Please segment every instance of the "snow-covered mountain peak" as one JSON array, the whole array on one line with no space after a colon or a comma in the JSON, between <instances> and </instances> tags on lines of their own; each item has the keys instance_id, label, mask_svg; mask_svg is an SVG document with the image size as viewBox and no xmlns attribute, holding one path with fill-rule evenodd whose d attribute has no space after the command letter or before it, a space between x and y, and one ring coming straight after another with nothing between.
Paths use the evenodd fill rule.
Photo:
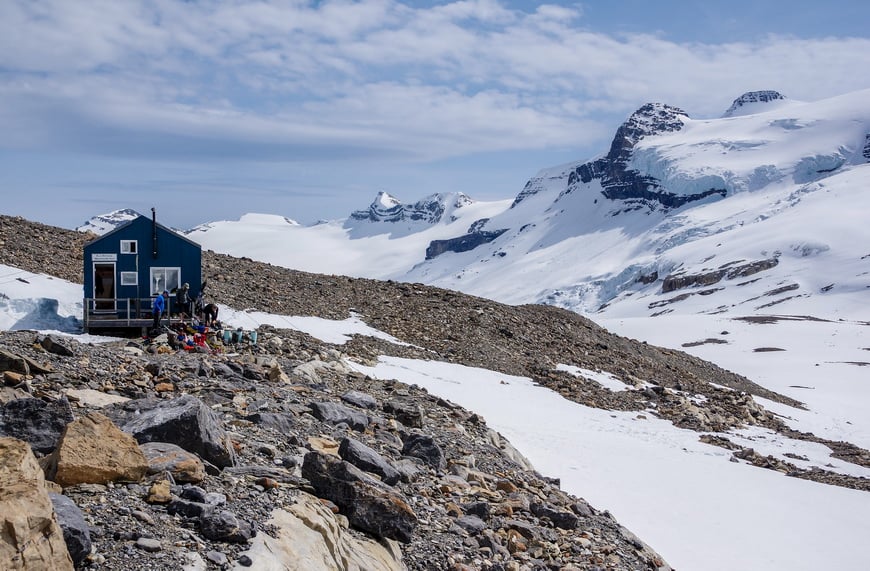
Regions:
<instances>
[{"instance_id":1,"label":"snow-covered mountain peak","mask_svg":"<svg viewBox=\"0 0 870 571\"><path fill-rule=\"evenodd\" d=\"M113 230L123 224L138 217L139 213L131 209L120 209L112 212L95 216L76 228L77 231L84 232L91 232L98 235L103 235Z\"/></svg>"},{"instance_id":2,"label":"snow-covered mountain peak","mask_svg":"<svg viewBox=\"0 0 870 571\"><path fill-rule=\"evenodd\" d=\"M633 146L643 138L660 134L678 131L682 129L685 119L688 119L688 114L680 108L661 103L647 103L632 114L618 129L611 146L611 156L620 149L629 148Z\"/></svg>"},{"instance_id":3,"label":"snow-covered mountain peak","mask_svg":"<svg viewBox=\"0 0 870 571\"><path fill-rule=\"evenodd\" d=\"M771 110L781 105L781 103L787 101L787 98L779 92L771 90L756 91L746 92L736 99L723 115L723 117L732 117L752 114Z\"/></svg>"},{"instance_id":4,"label":"snow-covered mountain peak","mask_svg":"<svg viewBox=\"0 0 870 571\"><path fill-rule=\"evenodd\" d=\"M463 193L437 193L427 196L411 205L406 205L386 192L380 191L367 209L353 212L345 222L344 227L351 230L353 237L385 233L398 234L415 229L437 224L443 221L449 222L455 219L454 212L475 202Z\"/></svg>"}]
</instances>

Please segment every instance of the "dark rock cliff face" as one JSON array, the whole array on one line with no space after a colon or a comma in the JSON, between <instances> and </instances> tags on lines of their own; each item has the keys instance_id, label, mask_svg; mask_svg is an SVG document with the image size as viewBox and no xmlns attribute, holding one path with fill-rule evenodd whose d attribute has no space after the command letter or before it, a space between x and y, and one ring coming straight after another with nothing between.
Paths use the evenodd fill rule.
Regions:
<instances>
[{"instance_id":1,"label":"dark rock cliff face","mask_svg":"<svg viewBox=\"0 0 870 571\"><path fill-rule=\"evenodd\" d=\"M777 266L779 262L777 257L774 257L737 265L727 264L713 271L695 274L673 274L665 277L662 286L662 292L666 293L691 286L707 286L717 283L723 279L732 279L746 277Z\"/></svg>"},{"instance_id":2,"label":"dark rock cliff face","mask_svg":"<svg viewBox=\"0 0 870 571\"><path fill-rule=\"evenodd\" d=\"M868 135L865 135L865 144L863 150L863 157L869 161L870 161L870 134L866 134Z\"/></svg>"},{"instance_id":3,"label":"dark rock cliff face","mask_svg":"<svg viewBox=\"0 0 870 571\"><path fill-rule=\"evenodd\" d=\"M775 90L763 90L761 91L754 91L745 93L733 101L732 105L726 111L723 116L730 117L736 114L739 109L747 104L754 103L765 103L780 100L784 100L787 98Z\"/></svg>"},{"instance_id":4,"label":"dark rock cliff face","mask_svg":"<svg viewBox=\"0 0 870 571\"><path fill-rule=\"evenodd\" d=\"M434 194L424 198L412 205L405 205L387 193L380 192L368 209L353 212L350 216L351 220L362 221L381 222L420 221L432 224L439 222L442 218L452 197L452 208L460 208L474 202L466 195L460 192L454 196L447 194Z\"/></svg>"},{"instance_id":5,"label":"dark rock cliff face","mask_svg":"<svg viewBox=\"0 0 870 571\"><path fill-rule=\"evenodd\" d=\"M449 251L456 252L462 252L471 250L483 244L490 242L494 240L506 231L505 229L491 231L480 231L467 234L454 238L443 240L432 240L426 250L426 259L429 260Z\"/></svg>"},{"instance_id":6,"label":"dark rock cliff face","mask_svg":"<svg viewBox=\"0 0 870 571\"><path fill-rule=\"evenodd\" d=\"M578 188L581 183L585 184L597 179L601 181L602 193L607 199L634 202L655 208L659 205L666 208L677 208L687 203L718 194L725 197L726 190L713 188L690 195L679 195L665 190L658 179L627 168L633 149L638 142L645 137L682 130L683 124L682 117L689 117L684 111L678 108L658 103L650 103L643 106L630 117L617 131L607 155L594 161L582 164L570 174L567 187L563 194L569 194Z\"/></svg>"}]
</instances>

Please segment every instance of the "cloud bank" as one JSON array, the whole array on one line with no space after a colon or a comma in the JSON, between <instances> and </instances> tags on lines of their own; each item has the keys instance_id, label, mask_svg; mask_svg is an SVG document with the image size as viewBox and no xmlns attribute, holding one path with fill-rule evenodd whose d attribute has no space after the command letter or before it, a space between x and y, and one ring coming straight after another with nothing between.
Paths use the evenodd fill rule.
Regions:
<instances>
[{"instance_id":1,"label":"cloud bank","mask_svg":"<svg viewBox=\"0 0 870 571\"><path fill-rule=\"evenodd\" d=\"M411 161L433 161L477 153L586 146L611 136L615 117L624 117L646 101L664 101L684 108L693 116L719 116L742 91L774 88L796 99L813 100L870 86L867 38L810 38L771 36L749 43L706 44L673 42L654 33L617 35L587 28L580 8L541 4L532 11L520 11L495 0L467 0L426 7L390 0L182 2L167 0L69 2L65 0L12 0L0 3L0 128L13 135L0 143L7 150L45 150L152 159L296 161L381 158Z\"/></svg>"}]
</instances>

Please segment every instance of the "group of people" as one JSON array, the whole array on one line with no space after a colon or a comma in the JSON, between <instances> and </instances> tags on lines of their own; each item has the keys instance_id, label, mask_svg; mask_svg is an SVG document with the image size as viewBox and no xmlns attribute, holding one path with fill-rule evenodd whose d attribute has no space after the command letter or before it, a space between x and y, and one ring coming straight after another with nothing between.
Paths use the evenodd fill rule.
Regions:
<instances>
[{"instance_id":1,"label":"group of people","mask_svg":"<svg viewBox=\"0 0 870 571\"><path fill-rule=\"evenodd\" d=\"M204 304L202 291L194 300L190 295L190 288L189 283L185 283L175 292L175 313L184 318L198 318L208 327L213 326L217 323L218 313L218 306L213 303ZM169 291L165 290L160 295L156 296L152 304L153 324L153 329L159 329L161 319L169 314L170 295Z\"/></svg>"}]
</instances>

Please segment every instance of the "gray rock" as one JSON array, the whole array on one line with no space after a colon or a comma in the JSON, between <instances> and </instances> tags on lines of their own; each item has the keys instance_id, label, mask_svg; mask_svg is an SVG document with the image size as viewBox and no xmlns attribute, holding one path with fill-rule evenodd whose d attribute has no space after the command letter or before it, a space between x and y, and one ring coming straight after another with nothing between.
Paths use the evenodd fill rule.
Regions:
<instances>
[{"instance_id":1,"label":"gray rock","mask_svg":"<svg viewBox=\"0 0 870 571\"><path fill-rule=\"evenodd\" d=\"M495 534L492 530L486 529L476 537L479 547L484 548L488 548L494 555L501 556L504 560L508 560L511 555L507 548L503 546L499 536Z\"/></svg>"},{"instance_id":2,"label":"gray rock","mask_svg":"<svg viewBox=\"0 0 870 571\"><path fill-rule=\"evenodd\" d=\"M571 512L558 510L546 504L536 502L531 504L530 508L533 514L542 518L544 517L549 518L553 525L561 529L570 530L576 529L579 520L578 516Z\"/></svg>"},{"instance_id":3,"label":"gray rock","mask_svg":"<svg viewBox=\"0 0 870 571\"><path fill-rule=\"evenodd\" d=\"M205 378L213 377L215 373L215 367L210 361L206 359L202 359L199 363L197 368L196 375L199 377L207 377Z\"/></svg>"},{"instance_id":4,"label":"gray rock","mask_svg":"<svg viewBox=\"0 0 870 571\"><path fill-rule=\"evenodd\" d=\"M408 456L418 458L431 467L439 471L444 470L446 463L443 452L431 436L420 434L411 434L405 439L402 454Z\"/></svg>"},{"instance_id":5,"label":"gray rock","mask_svg":"<svg viewBox=\"0 0 870 571\"><path fill-rule=\"evenodd\" d=\"M257 412L244 417L245 419L263 427L272 429L281 434L287 435L291 433L293 429L294 419L293 415L285 413Z\"/></svg>"},{"instance_id":6,"label":"gray rock","mask_svg":"<svg viewBox=\"0 0 870 571\"><path fill-rule=\"evenodd\" d=\"M425 465L420 459L414 458L403 458L396 461L391 465L399 472L401 481L406 482L412 482L418 479L425 471Z\"/></svg>"},{"instance_id":7,"label":"gray rock","mask_svg":"<svg viewBox=\"0 0 870 571\"><path fill-rule=\"evenodd\" d=\"M224 494L216 492L210 492L206 494L205 503L212 506L218 506L223 505L227 503L227 496Z\"/></svg>"},{"instance_id":8,"label":"gray rock","mask_svg":"<svg viewBox=\"0 0 870 571\"><path fill-rule=\"evenodd\" d=\"M9 371L26 375L31 374L31 371L28 360L23 357L0 348L0 371Z\"/></svg>"},{"instance_id":9,"label":"gray rock","mask_svg":"<svg viewBox=\"0 0 870 571\"><path fill-rule=\"evenodd\" d=\"M28 442L34 451L45 454L51 453L56 447L63 431L68 423L72 422L73 418L69 403L65 397L56 401L48 402L34 398L28 398L12 400L0 408L0 436L9 436Z\"/></svg>"},{"instance_id":10,"label":"gray rock","mask_svg":"<svg viewBox=\"0 0 870 571\"><path fill-rule=\"evenodd\" d=\"M167 511L171 516L176 514L193 519L200 518L210 513L213 509L213 507L202 502L180 499L174 499L167 505Z\"/></svg>"},{"instance_id":11,"label":"gray rock","mask_svg":"<svg viewBox=\"0 0 870 571\"><path fill-rule=\"evenodd\" d=\"M477 534L483 531L487 527L485 522L482 519L475 515L464 515L455 520L456 525L457 525L466 531L471 534Z\"/></svg>"},{"instance_id":12,"label":"gray rock","mask_svg":"<svg viewBox=\"0 0 870 571\"><path fill-rule=\"evenodd\" d=\"M192 395L184 395L175 399L167 400L149 398L136 400L106 408L107 413L124 431L132 434L140 443L156 441L173 443L219 467L233 466L235 460L235 456L221 421L212 410L201 401Z\"/></svg>"},{"instance_id":13,"label":"gray rock","mask_svg":"<svg viewBox=\"0 0 870 571\"><path fill-rule=\"evenodd\" d=\"M137 548L141 549L148 552L157 552L162 550L162 546L159 540L150 538L146 538L142 537L137 540L135 544Z\"/></svg>"},{"instance_id":14,"label":"gray rock","mask_svg":"<svg viewBox=\"0 0 870 571\"><path fill-rule=\"evenodd\" d=\"M89 528L84 518L83 513L71 499L61 494L49 492L49 494L58 523L62 530L67 549L76 567L80 565L90 553L92 545Z\"/></svg>"},{"instance_id":15,"label":"gray rock","mask_svg":"<svg viewBox=\"0 0 870 571\"><path fill-rule=\"evenodd\" d=\"M212 550L206 553L206 559L212 563L220 567L225 567L228 563L228 558L224 553Z\"/></svg>"},{"instance_id":16,"label":"gray rock","mask_svg":"<svg viewBox=\"0 0 870 571\"><path fill-rule=\"evenodd\" d=\"M346 402L355 406L366 409L376 409L378 402L374 397L366 393L359 391L349 391L341 395L341 399Z\"/></svg>"},{"instance_id":17,"label":"gray rock","mask_svg":"<svg viewBox=\"0 0 870 571\"><path fill-rule=\"evenodd\" d=\"M62 356L74 356L74 352L65 344L60 342L56 339L49 335L45 336L39 335L37 337L37 341L44 349L50 353Z\"/></svg>"},{"instance_id":18,"label":"gray rock","mask_svg":"<svg viewBox=\"0 0 870 571\"><path fill-rule=\"evenodd\" d=\"M193 485L187 485L183 487L180 496L181 498L192 501L202 503L206 503L207 491L200 487Z\"/></svg>"},{"instance_id":19,"label":"gray rock","mask_svg":"<svg viewBox=\"0 0 870 571\"><path fill-rule=\"evenodd\" d=\"M250 364L244 368L242 375L245 379L262 382L266 380L266 375L260 366L254 364Z\"/></svg>"},{"instance_id":20,"label":"gray rock","mask_svg":"<svg viewBox=\"0 0 870 571\"><path fill-rule=\"evenodd\" d=\"M241 370L237 371L232 368L228 365L224 363L218 363L214 364L213 373L215 376L220 377L230 378L234 377L241 372Z\"/></svg>"},{"instance_id":21,"label":"gray rock","mask_svg":"<svg viewBox=\"0 0 870 571\"><path fill-rule=\"evenodd\" d=\"M397 420L406 426L414 428L423 428L424 413L422 407L418 404L412 401L404 399L397 399L386 402L383 408L385 412L393 414Z\"/></svg>"},{"instance_id":22,"label":"gray rock","mask_svg":"<svg viewBox=\"0 0 870 571\"><path fill-rule=\"evenodd\" d=\"M327 454L316 452L306 454L302 469L303 477L309 480L319 496L334 502L348 518L351 525L379 536L397 540L406 543L410 543L417 520L416 516L403 495L394 489L369 476L348 462Z\"/></svg>"},{"instance_id":23,"label":"gray rock","mask_svg":"<svg viewBox=\"0 0 870 571\"><path fill-rule=\"evenodd\" d=\"M465 513L471 515L475 515L484 520L488 520L490 517L490 506L489 502L483 501L477 501L479 502L474 502L463 504L462 507Z\"/></svg>"},{"instance_id":24,"label":"gray rock","mask_svg":"<svg viewBox=\"0 0 870 571\"><path fill-rule=\"evenodd\" d=\"M245 543L255 535L255 531L252 524L239 520L236 515L229 511L224 510L216 513L212 512L204 513L200 519L200 528L202 535L208 539L216 541L222 541L234 543Z\"/></svg>"},{"instance_id":25,"label":"gray rock","mask_svg":"<svg viewBox=\"0 0 870 571\"><path fill-rule=\"evenodd\" d=\"M362 470L379 475L384 483L393 486L400 480L400 473L394 468L376 451L361 442L351 438L344 438L341 443L338 451L341 458L349 462Z\"/></svg>"},{"instance_id":26,"label":"gray rock","mask_svg":"<svg viewBox=\"0 0 870 571\"><path fill-rule=\"evenodd\" d=\"M311 409L314 416L321 421L336 425L344 423L355 430L362 431L368 426L369 422L368 418L365 414L358 412L338 403L330 402L316 402L311 404Z\"/></svg>"}]
</instances>

